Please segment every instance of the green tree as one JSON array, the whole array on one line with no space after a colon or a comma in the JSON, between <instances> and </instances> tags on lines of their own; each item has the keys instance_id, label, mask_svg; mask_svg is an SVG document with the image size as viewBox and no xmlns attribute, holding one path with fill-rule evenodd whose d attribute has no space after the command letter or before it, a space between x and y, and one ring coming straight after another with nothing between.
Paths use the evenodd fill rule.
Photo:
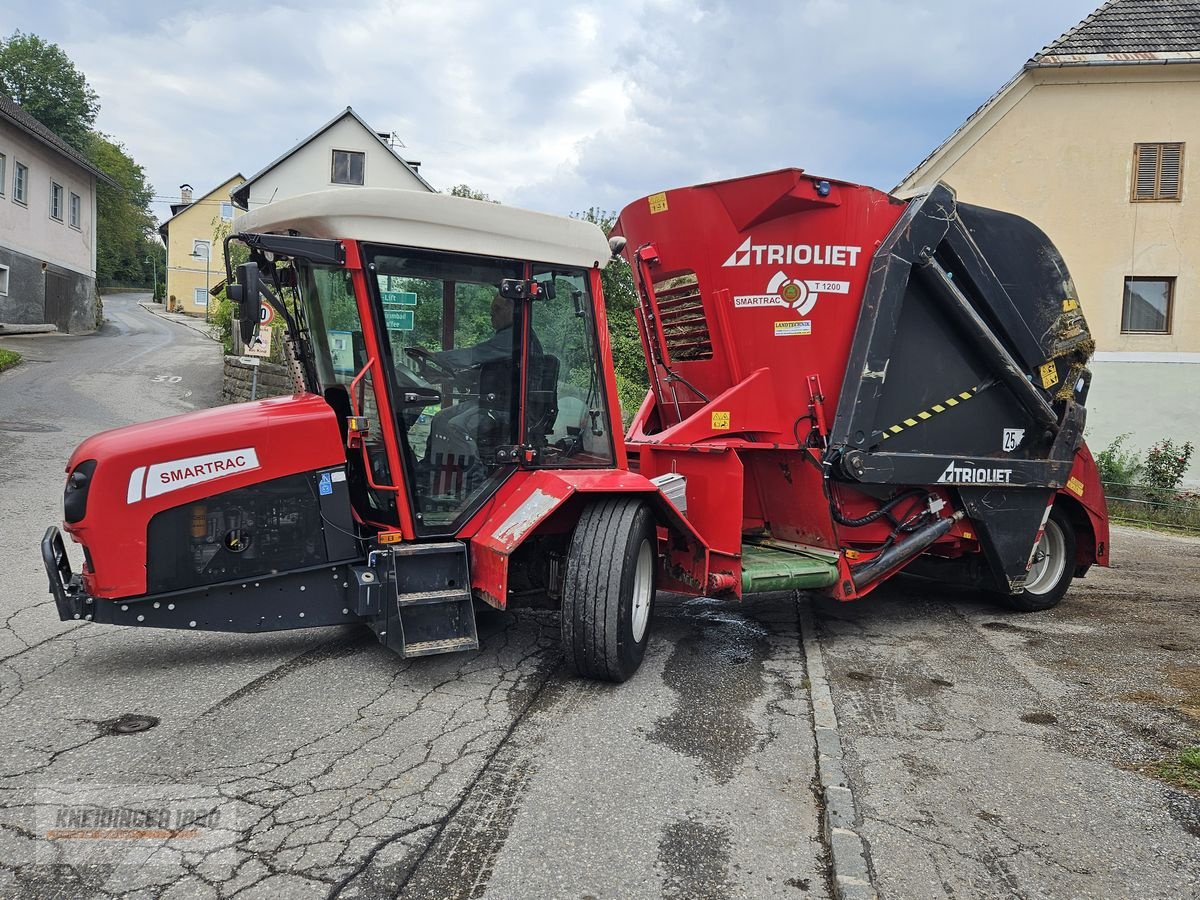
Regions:
<instances>
[{"instance_id":1,"label":"green tree","mask_svg":"<svg viewBox=\"0 0 1200 900\"><path fill-rule=\"evenodd\" d=\"M28 113L78 150L85 151L89 144L90 132L100 108L98 96L62 49L36 35L24 34L17 29L7 40L0 41L0 89L12 97Z\"/></svg>"},{"instance_id":2,"label":"green tree","mask_svg":"<svg viewBox=\"0 0 1200 900\"><path fill-rule=\"evenodd\" d=\"M635 311L638 301L631 270L624 257L616 257L602 270L601 277L611 345L619 397L625 421L629 421L640 406L648 389L648 378L643 348L638 331ZM573 216L596 224L607 234L611 233L616 217L614 213L592 207Z\"/></svg>"},{"instance_id":3,"label":"green tree","mask_svg":"<svg viewBox=\"0 0 1200 900\"><path fill-rule=\"evenodd\" d=\"M465 184L460 184L452 186L449 192L451 196L461 197L488 202L499 203L499 201L493 199L487 194L481 191L475 190Z\"/></svg>"},{"instance_id":4,"label":"green tree","mask_svg":"<svg viewBox=\"0 0 1200 900\"><path fill-rule=\"evenodd\" d=\"M152 187L146 182L143 168L133 160L121 143L97 132L92 132L87 148L87 154L95 166L115 182L115 186L101 180L97 181L97 280L101 285L147 283L151 274L145 262L157 242L150 237L154 222L147 209L154 193Z\"/></svg>"}]
</instances>

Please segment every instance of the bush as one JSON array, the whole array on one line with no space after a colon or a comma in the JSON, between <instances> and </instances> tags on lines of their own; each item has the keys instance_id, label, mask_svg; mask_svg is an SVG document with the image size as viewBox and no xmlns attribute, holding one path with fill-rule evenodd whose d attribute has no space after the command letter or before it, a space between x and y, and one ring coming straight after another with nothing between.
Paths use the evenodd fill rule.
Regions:
<instances>
[{"instance_id":1,"label":"bush","mask_svg":"<svg viewBox=\"0 0 1200 900\"><path fill-rule=\"evenodd\" d=\"M1189 441L1177 446L1171 439L1165 438L1153 444L1147 454L1142 474L1142 481L1144 485L1157 491L1166 492L1176 492L1188 468L1193 450L1193 445Z\"/></svg>"},{"instance_id":2,"label":"bush","mask_svg":"<svg viewBox=\"0 0 1200 900\"><path fill-rule=\"evenodd\" d=\"M215 328L216 332L222 343L226 354L231 354L233 350L234 304L226 296L223 290L215 301L210 297L209 324Z\"/></svg>"},{"instance_id":3,"label":"bush","mask_svg":"<svg viewBox=\"0 0 1200 900\"><path fill-rule=\"evenodd\" d=\"M1135 483L1143 467L1137 452L1125 446L1131 434L1123 433L1115 438L1109 445L1096 456L1096 462L1102 483L1110 484L1131 485Z\"/></svg>"}]
</instances>

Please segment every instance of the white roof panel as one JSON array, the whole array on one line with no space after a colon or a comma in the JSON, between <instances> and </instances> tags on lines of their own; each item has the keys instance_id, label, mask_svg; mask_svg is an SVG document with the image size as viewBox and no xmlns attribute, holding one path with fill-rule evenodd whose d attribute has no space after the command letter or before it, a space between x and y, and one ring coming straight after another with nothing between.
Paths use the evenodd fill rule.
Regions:
<instances>
[{"instance_id":1,"label":"white roof panel","mask_svg":"<svg viewBox=\"0 0 1200 900\"><path fill-rule=\"evenodd\" d=\"M612 254L602 229L589 222L444 194L390 188L338 188L285 198L255 209L234 220L237 233L293 231L307 237L364 241L581 267L606 266Z\"/></svg>"}]
</instances>

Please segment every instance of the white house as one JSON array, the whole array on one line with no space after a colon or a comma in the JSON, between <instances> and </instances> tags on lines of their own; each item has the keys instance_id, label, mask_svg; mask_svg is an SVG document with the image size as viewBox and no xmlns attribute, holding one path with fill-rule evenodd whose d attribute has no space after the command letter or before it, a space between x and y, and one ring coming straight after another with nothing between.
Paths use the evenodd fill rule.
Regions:
<instances>
[{"instance_id":1,"label":"white house","mask_svg":"<svg viewBox=\"0 0 1200 900\"><path fill-rule=\"evenodd\" d=\"M78 332L95 330L94 304L96 271L96 181L112 182L80 153L23 110L14 100L0 93L0 322L15 324L52 323L62 331Z\"/></svg>"},{"instance_id":2,"label":"white house","mask_svg":"<svg viewBox=\"0 0 1200 900\"><path fill-rule=\"evenodd\" d=\"M330 121L234 189L231 196L235 204L245 210L254 210L277 199L334 187L361 186L397 188L430 191L435 190L418 174L419 163L403 160L386 136L376 132L349 106Z\"/></svg>"}]
</instances>

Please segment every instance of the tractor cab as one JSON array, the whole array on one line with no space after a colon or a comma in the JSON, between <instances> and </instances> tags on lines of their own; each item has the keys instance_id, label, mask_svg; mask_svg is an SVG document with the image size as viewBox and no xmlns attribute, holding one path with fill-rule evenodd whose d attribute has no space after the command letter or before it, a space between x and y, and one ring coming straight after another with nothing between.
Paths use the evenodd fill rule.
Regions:
<instances>
[{"instance_id":1,"label":"tractor cab","mask_svg":"<svg viewBox=\"0 0 1200 900\"><path fill-rule=\"evenodd\" d=\"M238 267L233 291L248 338L259 319L255 303L268 302L287 323L305 390L322 397L336 415L346 446L348 483L355 519L370 530L397 531L414 538L454 535L518 468L612 468L620 420L611 408L603 358L599 271L611 254L597 227L558 219L463 198L410 194L400 211L395 191L347 190L318 193L276 203L243 217L227 245L227 257L236 258L239 242L248 250L249 260Z\"/></svg>"}]
</instances>

